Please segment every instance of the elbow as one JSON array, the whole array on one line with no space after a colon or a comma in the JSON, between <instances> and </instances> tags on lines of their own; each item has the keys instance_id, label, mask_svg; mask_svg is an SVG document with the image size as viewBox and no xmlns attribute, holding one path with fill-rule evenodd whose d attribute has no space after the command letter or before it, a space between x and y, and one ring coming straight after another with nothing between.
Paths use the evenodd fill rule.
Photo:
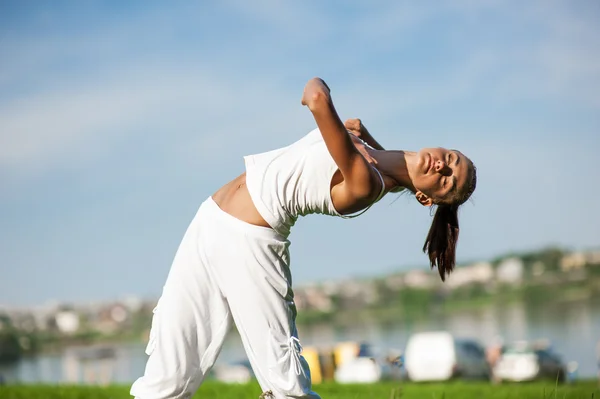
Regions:
<instances>
[{"instance_id":1,"label":"elbow","mask_svg":"<svg viewBox=\"0 0 600 399\"><path fill-rule=\"evenodd\" d=\"M318 90L312 93L308 101L308 108L313 112L317 112L323 110L328 109L331 103L330 95L323 90Z\"/></svg>"}]
</instances>

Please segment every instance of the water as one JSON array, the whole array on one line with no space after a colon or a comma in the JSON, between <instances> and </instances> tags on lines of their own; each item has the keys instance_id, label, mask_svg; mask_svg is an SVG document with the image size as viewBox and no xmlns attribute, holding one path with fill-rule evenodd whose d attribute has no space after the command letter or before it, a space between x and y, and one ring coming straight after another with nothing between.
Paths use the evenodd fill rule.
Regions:
<instances>
[{"instance_id":1,"label":"water","mask_svg":"<svg viewBox=\"0 0 600 399\"><path fill-rule=\"evenodd\" d=\"M580 378L594 378L597 374L597 344L600 339L600 305L580 301L561 305L551 305L528 309L525 305L518 303L502 306L491 306L475 310L459 311L446 315L440 314L418 322L409 323L403 322L386 323L364 320L356 324L342 327L323 324L300 328L300 337L304 346L327 346L345 340L367 341L383 350L394 349L402 350L411 333L420 331L446 329L459 336L477 338L484 344L491 344L493 339L500 336L507 342L517 340L547 339L566 362L574 361L578 363L578 374ZM28 358L10 366L0 366L0 373L8 382L35 383L114 383L129 384L143 373L146 357L143 344L124 344L113 347L114 353L111 359L82 362L72 356L72 349L57 355L45 355L34 358ZM234 331L226 341L217 363L224 363L245 359L245 354L238 335Z\"/></svg>"}]
</instances>

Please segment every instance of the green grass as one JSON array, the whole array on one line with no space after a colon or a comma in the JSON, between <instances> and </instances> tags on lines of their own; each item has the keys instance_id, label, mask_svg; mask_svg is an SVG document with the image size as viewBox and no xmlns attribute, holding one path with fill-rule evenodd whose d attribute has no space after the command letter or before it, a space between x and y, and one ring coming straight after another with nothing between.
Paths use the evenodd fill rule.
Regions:
<instances>
[{"instance_id":1,"label":"green grass","mask_svg":"<svg viewBox=\"0 0 600 399\"><path fill-rule=\"evenodd\" d=\"M332 383L321 384L314 387L323 399L459 399L477 399L481 398L504 399L512 398L519 399L541 398L548 399L573 399L577 398L600 399L600 392L596 381L577 382L571 385L556 385L550 381L533 383L492 385L488 383L472 382L458 382L439 384L418 384L401 382L358 385L343 385ZM0 399L131 399L128 386L116 386L102 387L80 386L22 385L0 386ZM193 398L232 399L257 399L261 392L256 383L245 385L228 385L210 381L205 383Z\"/></svg>"}]
</instances>

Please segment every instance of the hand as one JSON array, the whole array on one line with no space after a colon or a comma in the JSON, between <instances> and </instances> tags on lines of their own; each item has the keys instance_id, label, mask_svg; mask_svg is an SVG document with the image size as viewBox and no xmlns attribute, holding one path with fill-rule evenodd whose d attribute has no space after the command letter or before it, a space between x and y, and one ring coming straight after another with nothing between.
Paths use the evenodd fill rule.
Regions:
<instances>
[{"instance_id":1,"label":"hand","mask_svg":"<svg viewBox=\"0 0 600 399\"><path fill-rule=\"evenodd\" d=\"M348 131L349 131L353 134L358 137L361 137L362 134L366 129L359 118L353 118L351 119L347 119L344 124L344 125Z\"/></svg>"},{"instance_id":2,"label":"hand","mask_svg":"<svg viewBox=\"0 0 600 399\"><path fill-rule=\"evenodd\" d=\"M354 136L359 138L366 143L372 147L378 150L384 150L384 148L375 140L361 120L357 118L353 118L345 121L344 126L348 132Z\"/></svg>"},{"instance_id":3,"label":"hand","mask_svg":"<svg viewBox=\"0 0 600 399\"><path fill-rule=\"evenodd\" d=\"M301 101L302 105L306 105L312 112L319 104L328 102L330 99L330 90L326 83L322 79L318 78L313 78L307 82L304 89L302 99Z\"/></svg>"}]
</instances>

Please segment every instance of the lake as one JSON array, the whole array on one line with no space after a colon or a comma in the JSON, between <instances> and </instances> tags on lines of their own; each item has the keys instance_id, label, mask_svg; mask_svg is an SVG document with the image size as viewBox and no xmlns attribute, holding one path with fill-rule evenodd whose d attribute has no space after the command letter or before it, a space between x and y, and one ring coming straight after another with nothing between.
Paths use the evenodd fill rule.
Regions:
<instances>
[{"instance_id":1,"label":"lake","mask_svg":"<svg viewBox=\"0 0 600 399\"><path fill-rule=\"evenodd\" d=\"M559 305L551 305L530 309L522 303L515 303L502 306L487 306L474 310L456 311L431 317L415 322L402 322L382 323L375 320L362 320L354 325L334 326L326 323L299 327L300 338L304 346L326 346L342 341L367 341L382 350L403 349L411 333L430 330L447 330L461 337L475 337L487 346L497 337L501 337L506 341L547 339L566 362L575 361L578 365L578 377L591 379L597 375L597 344L600 339L600 305L586 300L577 300ZM15 364L0 366L0 374L9 382L34 383L68 383L107 382L129 384L143 373L146 357L143 344L124 344L110 347L111 354L107 359L84 362L74 358L72 348L59 355L46 355L24 359ZM238 334L234 331L226 340L218 364L246 359Z\"/></svg>"}]
</instances>

